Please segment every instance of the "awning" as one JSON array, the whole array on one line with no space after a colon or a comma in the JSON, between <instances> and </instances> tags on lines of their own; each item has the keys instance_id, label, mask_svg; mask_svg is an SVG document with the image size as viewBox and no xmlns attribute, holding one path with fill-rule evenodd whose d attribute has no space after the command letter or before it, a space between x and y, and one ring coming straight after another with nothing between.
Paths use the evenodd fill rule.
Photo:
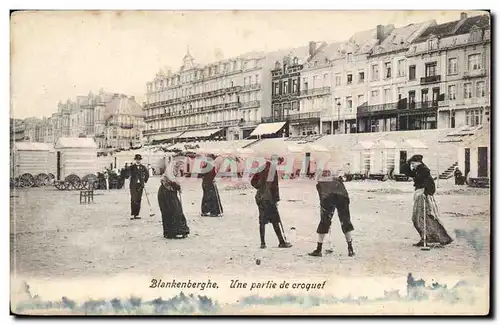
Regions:
<instances>
[{"instance_id":1,"label":"awning","mask_svg":"<svg viewBox=\"0 0 500 325\"><path fill-rule=\"evenodd\" d=\"M267 123L259 124L253 131L250 135L251 136L259 136L273 134L277 133L279 131L285 126L286 122L278 122L274 123Z\"/></svg>"},{"instance_id":2,"label":"awning","mask_svg":"<svg viewBox=\"0 0 500 325\"><path fill-rule=\"evenodd\" d=\"M183 133L181 138L204 138L209 137L221 131L223 129L219 128L217 128L215 129L198 130L192 131L187 131Z\"/></svg>"},{"instance_id":3,"label":"awning","mask_svg":"<svg viewBox=\"0 0 500 325\"><path fill-rule=\"evenodd\" d=\"M150 136L151 141L159 141L173 139L178 137L184 132L172 132L170 133L159 134Z\"/></svg>"},{"instance_id":4,"label":"awning","mask_svg":"<svg viewBox=\"0 0 500 325\"><path fill-rule=\"evenodd\" d=\"M405 139L403 142L403 144L404 148L419 149L428 149L428 146L426 145L421 141L417 139Z\"/></svg>"},{"instance_id":5,"label":"awning","mask_svg":"<svg viewBox=\"0 0 500 325\"><path fill-rule=\"evenodd\" d=\"M393 141L387 140L381 140L372 146L373 148L384 149L394 149L397 147L397 143Z\"/></svg>"}]
</instances>

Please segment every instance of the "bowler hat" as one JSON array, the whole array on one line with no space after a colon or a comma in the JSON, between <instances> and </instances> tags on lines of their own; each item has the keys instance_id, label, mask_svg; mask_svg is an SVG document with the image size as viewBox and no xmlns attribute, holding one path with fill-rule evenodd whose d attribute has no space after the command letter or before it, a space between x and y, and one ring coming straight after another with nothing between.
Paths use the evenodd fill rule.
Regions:
<instances>
[{"instance_id":1,"label":"bowler hat","mask_svg":"<svg viewBox=\"0 0 500 325\"><path fill-rule=\"evenodd\" d=\"M134 157L134 160L142 160L142 156L140 154L136 154Z\"/></svg>"},{"instance_id":2,"label":"bowler hat","mask_svg":"<svg viewBox=\"0 0 500 325\"><path fill-rule=\"evenodd\" d=\"M418 154L417 154L415 155L414 155L410 158L409 162L422 162L423 156Z\"/></svg>"}]
</instances>

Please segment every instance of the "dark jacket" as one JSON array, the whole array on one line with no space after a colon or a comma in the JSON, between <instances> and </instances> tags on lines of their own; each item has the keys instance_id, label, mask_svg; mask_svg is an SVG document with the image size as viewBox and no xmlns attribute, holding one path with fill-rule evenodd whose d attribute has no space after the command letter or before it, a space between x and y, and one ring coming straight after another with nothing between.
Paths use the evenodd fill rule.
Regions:
<instances>
[{"instance_id":1,"label":"dark jacket","mask_svg":"<svg viewBox=\"0 0 500 325\"><path fill-rule=\"evenodd\" d=\"M423 188L426 195L434 195L436 191L435 183L430 173L430 169L423 163L417 166L415 170L412 171L409 167L409 163L408 162L404 169L404 173L408 176L413 178L415 190Z\"/></svg>"},{"instance_id":2,"label":"dark jacket","mask_svg":"<svg viewBox=\"0 0 500 325\"><path fill-rule=\"evenodd\" d=\"M332 180L318 181L316 188L318 192L321 201L329 196L333 194L347 198L349 201L349 195L343 183L337 179L333 178Z\"/></svg>"},{"instance_id":3,"label":"dark jacket","mask_svg":"<svg viewBox=\"0 0 500 325\"><path fill-rule=\"evenodd\" d=\"M270 172L271 163L267 162L265 168L261 172L257 173L253 176L251 180L251 184L257 191L255 198L258 203L264 201L269 202L276 203L280 201L279 188L278 178L278 174L276 170L274 170L274 176L271 181L268 181L268 176Z\"/></svg>"},{"instance_id":4,"label":"dark jacket","mask_svg":"<svg viewBox=\"0 0 500 325\"><path fill-rule=\"evenodd\" d=\"M149 177L149 173L146 167L142 164L138 165L134 164L129 167L130 183L130 187L135 186L139 183L144 188L144 184L148 182Z\"/></svg>"},{"instance_id":5,"label":"dark jacket","mask_svg":"<svg viewBox=\"0 0 500 325\"><path fill-rule=\"evenodd\" d=\"M205 184L211 184L214 182L217 172L216 174L216 169L214 166L212 169L207 172L203 174L202 179L202 183Z\"/></svg>"}]
</instances>

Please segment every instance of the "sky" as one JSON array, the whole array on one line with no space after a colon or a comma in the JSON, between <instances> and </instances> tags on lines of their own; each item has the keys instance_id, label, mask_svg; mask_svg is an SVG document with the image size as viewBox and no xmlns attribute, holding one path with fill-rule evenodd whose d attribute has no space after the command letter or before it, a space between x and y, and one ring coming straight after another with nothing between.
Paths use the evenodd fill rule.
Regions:
<instances>
[{"instance_id":1,"label":"sky","mask_svg":"<svg viewBox=\"0 0 500 325\"><path fill-rule=\"evenodd\" d=\"M286 48L304 46L311 40L332 42L347 40L353 33L374 28L379 24L394 24L396 28L433 19L440 23L459 19L461 11L183 11L39 11L35 12L17 12L11 18L11 117L18 118L49 116L57 110L57 103L68 99L75 100L77 95L87 95L90 91L97 93L101 88L108 92L123 93L135 97L140 104L145 100L146 82L153 80L160 67L168 67L174 71L178 70L188 47L196 62L201 64L215 61L219 54L227 59L249 51L270 51ZM484 12L466 11L470 17Z\"/></svg>"}]
</instances>

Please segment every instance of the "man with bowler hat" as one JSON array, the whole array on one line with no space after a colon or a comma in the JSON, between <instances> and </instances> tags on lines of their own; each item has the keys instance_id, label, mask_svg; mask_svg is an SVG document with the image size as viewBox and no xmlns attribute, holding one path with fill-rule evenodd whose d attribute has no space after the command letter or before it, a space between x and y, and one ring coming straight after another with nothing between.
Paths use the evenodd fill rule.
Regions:
<instances>
[{"instance_id":1,"label":"man with bowler hat","mask_svg":"<svg viewBox=\"0 0 500 325\"><path fill-rule=\"evenodd\" d=\"M140 219L139 215L140 213L141 202L143 190L145 185L148 181L149 175L147 168L143 165L141 163L142 158L140 154L136 154L134 158L135 163L130 166L129 169L130 185L129 185L131 196L131 220Z\"/></svg>"}]
</instances>

